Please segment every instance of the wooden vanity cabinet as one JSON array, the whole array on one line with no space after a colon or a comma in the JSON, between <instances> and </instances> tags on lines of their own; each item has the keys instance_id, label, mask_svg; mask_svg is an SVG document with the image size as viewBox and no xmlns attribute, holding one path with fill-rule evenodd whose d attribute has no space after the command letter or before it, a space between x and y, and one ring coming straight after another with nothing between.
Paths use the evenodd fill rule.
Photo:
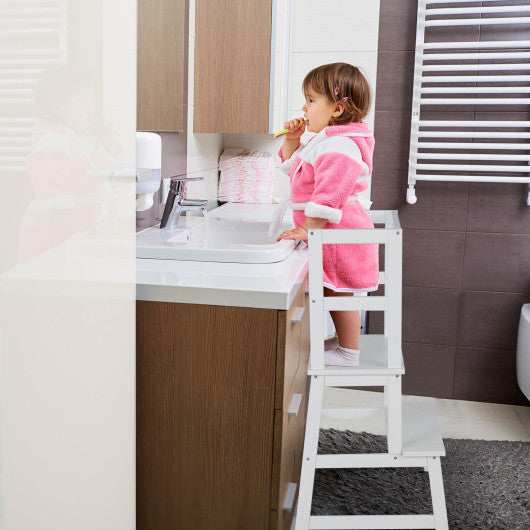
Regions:
<instances>
[{"instance_id":1,"label":"wooden vanity cabinet","mask_svg":"<svg viewBox=\"0 0 530 530\"><path fill-rule=\"evenodd\" d=\"M185 53L185 34L187 30L185 24L186 0L138 0L137 25L137 130L148 131L184 131L184 105Z\"/></svg>"},{"instance_id":2,"label":"wooden vanity cabinet","mask_svg":"<svg viewBox=\"0 0 530 530\"><path fill-rule=\"evenodd\" d=\"M194 119L193 132L198 133L216 133L265 134L269 132L269 117L271 50L272 0L196 0L195 28Z\"/></svg>"},{"instance_id":3,"label":"wooden vanity cabinet","mask_svg":"<svg viewBox=\"0 0 530 530\"><path fill-rule=\"evenodd\" d=\"M309 354L309 314L306 278L288 311L221 306L137 301L137 530L182 530L289 529L297 497L305 427L307 394L307 362ZM300 322L292 322L293 317L301 317L299 307L306 307Z\"/></svg>"}]
</instances>

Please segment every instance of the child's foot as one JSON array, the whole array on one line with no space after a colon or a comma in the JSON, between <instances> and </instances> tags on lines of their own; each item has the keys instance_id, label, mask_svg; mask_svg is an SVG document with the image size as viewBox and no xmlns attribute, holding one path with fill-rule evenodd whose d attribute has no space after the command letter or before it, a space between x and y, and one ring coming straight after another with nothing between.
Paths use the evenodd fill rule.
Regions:
<instances>
[{"instance_id":1,"label":"child's foot","mask_svg":"<svg viewBox=\"0 0 530 530\"><path fill-rule=\"evenodd\" d=\"M325 365L332 366L358 366L359 360L360 350L356 350L347 348L344 348L339 345L324 352L324 357Z\"/></svg>"},{"instance_id":2,"label":"child's foot","mask_svg":"<svg viewBox=\"0 0 530 530\"><path fill-rule=\"evenodd\" d=\"M335 333L334 337L325 340L324 343L324 350L326 351L335 348L340 345L339 344L338 337L336 333Z\"/></svg>"}]
</instances>

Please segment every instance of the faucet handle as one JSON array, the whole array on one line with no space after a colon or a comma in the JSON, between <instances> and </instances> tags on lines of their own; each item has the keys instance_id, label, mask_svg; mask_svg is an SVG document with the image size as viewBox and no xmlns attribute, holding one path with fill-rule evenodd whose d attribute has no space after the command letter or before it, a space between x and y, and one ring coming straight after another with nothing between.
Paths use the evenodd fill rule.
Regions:
<instances>
[{"instance_id":1,"label":"faucet handle","mask_svg":"<svg viewBox=\"0 0 530 530\"><path fill-rule=\"evenodd\" d=\"M185 190L185 186L187 182L196 181L200 181L204 179L202 176L198 177L177 176L170 177L170 189L174 191L177 194L183 194Z\"/></svg>"},{"instance_id":2,"label":"faucet handle","mask_svg":"<svg viewBox=\"0 0 530 530\"><path fill-rule=\"evenodd\" d=\"M172 177L168 177L173 181L197 181L202 180L205 178L201 176L196 177L180 176L174 176Z\"/></svg>"}]
</instances>

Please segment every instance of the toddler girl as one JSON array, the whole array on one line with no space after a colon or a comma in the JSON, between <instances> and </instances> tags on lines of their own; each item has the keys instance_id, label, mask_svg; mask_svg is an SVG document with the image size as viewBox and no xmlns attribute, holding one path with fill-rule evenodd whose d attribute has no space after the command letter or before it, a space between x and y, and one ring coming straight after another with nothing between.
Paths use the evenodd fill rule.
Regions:
<instances>
[{"instance_id":1,"label":"toddler girl","mask_svg":"<svg viewBox=\"0 0 530 530\"><path fill-rule=\"evenodd\" d=\"M362 120L367 114L370 104L370 89L367 81L357 67L344 63L334 63L318 67L309 72L302 83L306 101L303 108L305 120L299 117L284 124L291 131L284 136L284 143L279 152L282 162L281 167L289 175L291 187L291 204L296 227L281 234L278 239L307 239L307 230L311 228L373 228L373 224L365 211L357 194L367 188L368 184L363 178L371 174L374 143L373 134ZM323 248L323 266L324 296L345 296L376 290L378 286L378 244L325 244ZM328 339L325 344L325 365L357 366L359 361L360 317L358 311L330 311L337 333L333 339ZM301 145L300 138L306 130L316 133L305 146Z\"/></svg>"}]
</instances>

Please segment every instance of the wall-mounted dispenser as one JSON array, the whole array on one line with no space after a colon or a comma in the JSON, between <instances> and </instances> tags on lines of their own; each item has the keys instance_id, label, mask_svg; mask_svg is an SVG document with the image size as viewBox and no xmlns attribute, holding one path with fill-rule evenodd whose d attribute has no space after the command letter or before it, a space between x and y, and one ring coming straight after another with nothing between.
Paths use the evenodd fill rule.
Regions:
<instances>
[{"instance_id":1,"label":"wall-mounted dispenser","mask_svg":"<svg viewBox=\"0 0 530 530\"><path fill-rule=\"evenodd\" d=\"M158 134L150 132L136 132L136 211L143 211L153 207L153 195L160 188L161 178L161 138Z\"/></svg>"}]
</instances>

